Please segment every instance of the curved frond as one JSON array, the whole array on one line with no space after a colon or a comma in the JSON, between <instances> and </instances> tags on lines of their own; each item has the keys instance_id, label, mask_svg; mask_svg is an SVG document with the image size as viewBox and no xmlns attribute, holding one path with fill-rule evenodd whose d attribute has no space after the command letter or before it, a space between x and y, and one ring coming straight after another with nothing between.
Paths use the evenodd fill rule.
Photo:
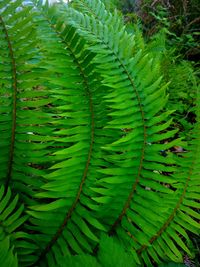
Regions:
<instances>
[{"instance_id":1,"label":"curved frond","mask_svg":"<svg viewBox=\"0 0 200 267\"><path fill-rule=\"evenodd\" d=\"M45 77L42 77L40 65L41 55L35 45L38 41L33 20L33 14L30 7L24 7L22 1L4 1L4 8L1 14L2 18L1 23L7 43L9 53L8 58L7 71L4 72L4 79L11 80L10 85L8 84L3 88L6 101L6 111L2 110L3 114L8 117L6 130L4 127L5 123L1 123L3 134L6 141L3 141L3 145L6 146L2 151L6 151L3 161L7 169L2 175L1 179L7 188L11 183L17 192L19 190L22 194L21 196L26 203L30 203L34 188L39 187L42 173L35 166L39 164L46 153L45 148L54 140L44 136L42 129L42 125L47 124L52 114L48 114L43 107L53 102L53 98L49 96L48 90L44 91L45 83ZM26 187L27 183L30 186L28 191ZM10 17L10 11L14 15ZM33 177L37 177L34 182ZM41 143L45 141L46 145Z\"/></svg>"},{"instance_id":2,"label":"curved frond","mask_svg":"<svg viewBox=\"0 0 200 267\"><path fill-rule=\"evenodd\" d=\"M94 214L98 208L96 202L90 198L96 194L88 188L103 175L96 173L96 169L104 167L104 153L101 148L111 141L112 137L111 132L102 129L107 119L107 107L99 101L107 88L102 86L98 76L93 70L93 64L90 63L94 55L85 51L84 44L86 43L77 35L72 27L66 26L61 29L54 8L48 9L39 14L43 26L41 33L49 30L50 48L58 45L58 37L63 45L59 49L63 49L63 70L59 69L61 66L59 61L58 69L66 79L65 83L68 88L59 91L53 90L55 98L59 98L59 106L57 107L59 120L54 122L58 129L55 132L55 151L52 155L55 163L49 168L48 173L42 176L46 181L41 187L41 191L34 196L43 204L31 206L28 212L32 217L30 220L34 226L30 226L30 228L40 233L36 237L36 241L41 248L42 252L35 264L39 264L47 255L48 264L55 262L55 266L57 261L54 257L56 251L60 250L61 244L66 244L66 249L60 252L67 256L72 250L74 253L91 252L98 240L95 232L101 230L106 231ZM45 224L54 217L58 218L50 228L46 229ZM47 50L46 54L47 60L52 54L52 50ZM40 242L41 234L47 236L43 238L44 243ZM41 45L45 44L45 48L47 49L45 37ZM73 77L70 85L68 77ZM71 178L66 180L68 174ZM44 202L48 198L48 204ZM52 82L52 78L48 81ZM59 56L57 51L56 56Z\"/></svg>"},{"instance_id":3,"label":"curved frond","mask_svg":"<svg viewBox=\"0 0 200 267\"><path fill-rule=\"evenodd\" d=\"M174 186L178 188L175 196L168 216L160 229L149 239L149 243L154 246L149 249L145 244L138 249L138 253L143 255L143 256L146 261L148 257L144 250L146 250L151 257L155 257L156 253L158 257L164 258L167 246L169 251L168 256L172 261L178 262L182 262L182 256L179 250L183 251L192 257L191 253L188 247L190 242L187 232L191 232L199 235L200 226L199 223L200 215L198 211L200 207L198 200L200 198L199 193L199 186L200 188L199 179L200 172L199 165L200 167L199 156L200 153L199 148L199 135L200 131L199 124L200 105L199 92L197 92L196 111L196 115L197 121L191 134L191 140L188 145L187 152L184 156L179 158L179 168L172 177L178 183ZM150 254L154 249L154 254Z\"/></svg>"},{"instance_id":4,"label":"curved frond","mask_svg":"<svg viewBox=\"0 0 200 267\"><path fill-rule=\"evenodd\" d=\"M11 43L5 23L1 15L0 17L1 29L1 47L3 48L1 54L1 58L5 60L4 65L5 63L6 67L1 69L1 113L2 117L1 124L2 125L1 132L2 139L1 148L3 152L1 155L1 175L0 180L6 175L6 188L8 185L10 180L12 163L13 159L14 142L15 138L16 122L16 97L17 91L16 64Z\"/></svg>"}]
</instances>

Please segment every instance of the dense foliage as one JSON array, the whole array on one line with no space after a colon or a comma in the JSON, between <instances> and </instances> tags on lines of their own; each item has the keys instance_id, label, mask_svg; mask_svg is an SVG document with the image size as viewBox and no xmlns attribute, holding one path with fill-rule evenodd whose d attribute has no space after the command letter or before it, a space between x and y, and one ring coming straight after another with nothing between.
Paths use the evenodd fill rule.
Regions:
<instances>
[{"instance_id":1,"label":"dense foliage","mask_svg":"<svg viewBox=\"0 0 200 267\"><path fill-rule=\"evenodd\" d=\"M135 26L129 31L117 11L109 12L101 0L74 0L72 6L61 4L50 7L33 0L27 5L21 0L1 0L0 8L0 149L0 266L47 266L51 267L90 266L118 267L133 266L155 266L168 261L180 264L194 257L193 246L189 234L199 235L200 157L200 97L196 79L192 72L191 80L185 79L184 85L191 83L193 87L191 97L193 122L186 126L183 121L176 128L177 119L173 123L174 103L180 96L176 89L180 87L179 80L172 70L174 66L166 53L165 38L161 32L146 44L139 28ZM182 62L175 69L181 73L192 67ZM173 153L176 147L184 148L183 153ZM182 134L178 134L181 127L185 127ZM177 109L176 114L180 115L182 111Z\"/></svg>"}]
</instances>

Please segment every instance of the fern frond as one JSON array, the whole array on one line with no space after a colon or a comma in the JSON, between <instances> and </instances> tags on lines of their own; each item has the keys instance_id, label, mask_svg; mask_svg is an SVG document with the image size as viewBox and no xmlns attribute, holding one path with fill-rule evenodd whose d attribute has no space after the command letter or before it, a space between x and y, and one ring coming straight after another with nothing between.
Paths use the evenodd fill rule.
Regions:
<instances>
[{"instance_id":1,"label":"fern frond","mask_svg":"<svg viewBox=\"0 0 200 267\"><path fill-rule=\"evenodd\" d=\"M30 7L23 7L22 1L3 1L4 5L4 9L1 13L1 26L3 30L9 53L7 61L8 70L3 73L5 80L11 80L10 84L3 84L2 92L5 96L6 101L4 109L1 112L4 117L8 117L7 123L1 122L1 129L3 136L2 151L5 151L3 155L4 159L2 161L8 169L1 174L1 184L5 184L7 189L12 179L12 186L17 192L18 190L22 193L21 197L26 201L31 201L33 188L38 186L42 171L39 171L38 168L34 168L35 165L40 163L41 159L46 154L45 149L53 139L49 139L44 136L44 132L41 131L42 125L47 124L51 115L46 112L42 113L43 109L42 106L52 103L53 99L48 96L48 91L44 92L45 78L38 74L42 71L39 67L40 57L38 49L35 46L37 39L35 28L32 18L33 14ZM33 181L34 174L38 178L37 181ZM32 185L28 191L25 185ZM46 141L46 145L40 142ZM10 16L10 12L15 15ZM28 194L30 198L27 200Z\"/></svg>"},{"instance_id":2,"label":"fern frond","mask_svg":"<svg viewBox=\"0 0 200 267\"><path fill-rule=\"evenodd\" d=\"M11 139L11 133L12 109L10 104L9 106L10 100L9 98L12 94L12 88L11 90L12 82L12 74L10 71L10 65L11 65L9 53L8 48L8 42L6 38L4 23L2 25L2 18L0 17L1 22L0 27L1 32L1 36L0 40L2 48L0 52L1 62L4 62L5 66L1 65L0 70L0 74L1 82L0 86L1 86L0 96L1 96L0 100L1 124L1 131L0 129L1 136L0 147L1 151L0 160L0 169L1 167L0 175L0 179L2 179L8 171L7 169L9 158L9 143ZM6 73L7 75L4 74Z\"/></svg>"},{"instance_id":3,"label":"fern frond","mask_svg":"<svg viewBox=\"0 0 200 267\"><path fill-rule=\"evenodd\" d=\"M29 221L34 225L29 228L39 233L36 236L36 241L41 248L42 252L36 264L39 264L46 257L49 264L57 264L57 257L55 253L61 249L61 245L65 244L65 249L60 253L69 254L71 250L75 253L80 253L84 251L91 252L98 239L95 232L101 230L105 231L105 227L95 218L95 209L98 209L96 202L90 198L96 194L88 188L102 175L96 173L96 169L104 166L104 153L101 148L113 139L110 132L102 129L107 119L107 108L99 101L107 87L101 85L98 75L94 73L93 66L90 62L94 55L85 51L84 46L85 42L79 37L71 27L60 25L55 12L54 7L50 9L47 7L40 16L42 25L41 34L46 31L50 31L49 38L51 38L51 46L56 47L59 38L65 46L58 48L63 50L63 68L61 71L61 64L57 67L67 78L70 74L73 79L71 84L66 81L67 90L57 91L53 88L54 96L59 99L59 104L58 111L59 121L55 124L60 130L55 130L55 144L59 149L54 149L53 159L56 163L51 166L48 171L43 177L46 181L41 187L41 192L34 195L43 204L30 206L29 214L33 217ZM46 229L46 222L52 220L52 218L56 218L50 229ZM48 60L52 53L51 49L46 51L46 57ZM70 175L70 180L66 180L66 175ZM48 204L44 203L48 197ZM59 30L62 26L62 32ZM45 48L48 48L45 42ZM39 241L41 238L44 242ZM48 82L52 82L51 78Z\"/></svg>"},{"instance_id":4,"label":"fern frond","mask_svg":"<svg viewBox=\"0 0 200 267\"><path fill-rule=\"evenodd\" d=\"M155 82L153 86L149 87L152 81L147 79L143 79L143 73L147 73L147 69L151 69L151 62L148 56L145 56L141 61L141 53L136 58L126 61L126 54L125 47L122 52L119 48L117 40L121 40L126 41L126 32L123 33L123 28L120 33L116 33L109 25L102 25L100 22L95 29L93 18L85 16L72 11L73 21L77 22L78 32L84 36L86 30L88 34L86 32L87 40L89 39L88 35L91 35L90 45L89 49L93 50L98 53L94 60L98 65L99 71L103 77L103 82L109 87L114 89L114 91L106 96L106 102L112 102L108 106L113 110L123 110L121 117L119 113L112 113L109 115L116 116L116 119L110 121L106 128L121 129L126 128L130 129L136 128L140 128L144 136L139 139L146 147L147 143L156 142L157 138L149 138L149 142L147 142L146 130L147 126L145 125L146 115L144 111L145 109L149 111L151 110L150 115L156 115L164 105L165 101L165 97L163 97L163 102L159 103L159 109L156 105L156 100L162 95L166 88L162 88L157 92L155 92L159 85L160 77L155 77ZM151 135L167 128L169 124L162 126L149 125L152 127L152 131L149 130L150 134ZM126 138L130 138L136 134L131 131L125 139L121 139L125 144ZM105 32L109 32L112 36L111 41L109 42ZM110 61L101 64L103 58L110 57ZM122 102L122 101L128 100L127 105L130 107L125 108ZM136 112L141 115L134 119L134 124L132 121ZM108 69L112 71L114 76L109 77ZM155 101L154 105L154 109L151 108L152 101ZM164 135L159 137L159 141L164 139ZM148 94L148 100L145 101L145 94ZM139 66L135 67L138 71L133 71L136 64ZM113 146L119 144L118 140ZM127 91L123 92L123 91L125 86ZM82 32L80 27L84 28ZM129 111L133 110L133 114ZM108 170L106 169L106 175ZM140 69L141 75L139 72ZM140 116L141 122L139 119Z\"/></svg>"},{"instance_id":5,"label":"fern frond","mask_svg":"<svg viewBox=\"0 0 200 267\"><path fill-rule=\"evenodd\" d=\"M188 145L187 152L184 157L179 157L179 168L172 178L178 182L175 186L177 189L175 197L173 199L174 205L171 204L171 209L167 218L161 228L149 239L149 243L154 246L149 249L145 244L138 251L139 254L143 253L144 260L147 261L149 256L154 256L154 261L157 256L164 259L167 247L168 251L167 256L168 254L169 259L175 262L182 262L182 256L179 251L183 251L192 257L192 255L188 247L190 242L187 232L191 232L199 235L200 231L200 227L199 223L200 215L198 211L200 207L198 200L200 198L199 191L200 186L199 182L200 168L199 169L200 163L199 159L200 151L199 140L200 126L199 124L200 106L199 89L197 89L196 114L197 121L191 134L191 140ZM148 256L144 251L147 250ZM155 252L151 255L152 250ZM185 240L187 245L185 245L184 240Z\"/></svg>"},{"instance_id":6,"label":"fern frond","mask_svg":"<svg viewBox=\"0 0 200 267\"><path fill-rule=\"evenodd\" d=\"M16 64L11 43L5 23L1 15L0 17L1 29L1 43L2 47L7 47L7 49L2 51L1 59L5 59L5 64L7 65L7 69L1 69L1 89L2 87L1 94L1 112L3 120L1 122L2 127L1 130L2 141L1 145L1 149L3 152L1 155L1 173L0 180L6 175L6 186L7 188L9 183L11 172L11 167L13 159L13 154L15 134L16 124L16 97L17 91L16 68ZM9 98L13 98L13 102L11 104ZM4 51L9 51L9 54L6 54ZM13 93L11 88L13 87ZM3 14L6 10L5 8ZM7 136L7 131L9 133Z\"/></svg>"},{"instance_id":7,"label":"fern frond","mask_svg":"<svg viewBox=\"0 0 200 267\"><path fill-rule=\"evenodd\" d=\"M77 64L72 68L72 61L75 59L71 57L70 52L66 53L64 46L60 45L58 39L55 40L56 32L48 37L55 41L46 48L44 45L43 32L41 32L41 37L37 39L35 34L38 30L35 23L31 20L32 12L29 17L19 17L19 20L15 21L15 25L12 17L5 17L9 30L10 37L13 48L18 68L17 84L19 84L17 92L17 108L15 114L18 122L16 129L17 134L13 144L12 143L16 157L12 154L12 176L13 186L15 190L19 190L22 194L21 199L31 206L32 210L51 211L44 216L49 219L52 215L59 215L60 210L53 214L52 210L59 209L62 211L57 221L51 230L48 238L41 239L45 242L38 242L38 247L47 248L51 238L54 244L54 235L58 236L62 233L63 221L68 220L71 216L71 211L66 213L64 207L68 210L73 209L77 205L84 181L85 181L92 150L94 130L93 121L93 116L92 105L88 103L88 99L92 101L88 91L86 91L87 83L85 87L86 75L80 79L80 67L77 72ZM27 231L34 231L45 233L44 226L35 214L36 219L30 218L29 222L25 227ZM27 26L25 22L29 18L33 31L33 41L26 32ZM86 70L89 58L85 55L80 55L79 60ZM65 180L67 173L72 173L77 181L75 184L73 179L66 184ZM37 202L33 198L36 192L41 204L36 207ZM56 183L50 182L45 186L46 180L51 180L56 176ZM30 40L19 50L18 45L22 46L24 39ZM57 130L65 128L72 131L67 133ZM50 51L53 46L55 52L53 59ZM41 23L41 30L46 29L50 29ZM76 245L70 243L75 250L80 246ZM35 257L29 257L29 261L35 261ZM25 25L19 33L18 28ZM38 43L36 50L34 46L34 42ZM90 123L92 129L85 127ZM50 204L45 204L48 197ZM82 107L79 111L75 111L78 107ZM51 153L49 154L49 147L52 147ZM74 165L79 165L75 171ZM66 187L69 191L66 197ZM29 224L36 224L35 228ZM85 244L87 250L90 245ZM54 118L53 123L48 121ZM61 60L56 59L59 55ZM79 128L76 126L79 121ZM51 166L53 169L46 169ZM67 172L68 167L72 168ZM56 79L58 75L61 79ZM51 198L56 200L51 202ZM84 221L81 226L85 226ZM25 257L23 261L28 261ZM85 156L84 160L80 157ZM25 53L22 58L22 52ZM76 103L76 109L73 103ZM69 138L67 141L65 135ZM71 159L73 152L73 161Z\"/></svg>"}]
</instances>

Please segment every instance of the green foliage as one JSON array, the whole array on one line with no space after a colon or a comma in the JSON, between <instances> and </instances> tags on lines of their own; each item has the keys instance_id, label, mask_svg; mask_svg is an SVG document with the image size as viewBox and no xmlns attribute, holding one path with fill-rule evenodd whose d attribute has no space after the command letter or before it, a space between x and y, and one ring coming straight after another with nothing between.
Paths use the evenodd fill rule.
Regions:
<instances>
[{"instance_id":1,"label":"green foliage","mask_svg":"<svg viewBox=\"0 0 200 267\"><path fill-rule=\"evenodd\" d=\"M165 28L168 35L167 41L169 46L173 46L176 50L178 54L182 54L185 59L189 59L194 61L198 63L199 59L200 52L199 33L199 23L200 19L199 14L200 10L199 5L199 1L197 0L186 1L186 0L179 1L179 0L170 1L161 0L157 1L143 0L122 0L121 3L121 10L125 15L127 21L136 23L138 20L142 22L142 28L145 33L146 38L149 38L159 31L161 29Z\"/></svg>"},{"instance_id":2,"label":"green foliage","mask_svg":"<svg viewBox=\"0 0 200 267\"><path fill-rule=\"evenodd\" d=\"M125 0L121 2L121 9L125 16L128 31L135 32L135 23L139 25L141 31L143 31L148 43L147 49L153 50L156 57L158 53L162 57L161 62L163 76L166 82L170 82L168 87L169 97L169 108L177 111L173 114L175 127L180 129L180 136L190 135L190 130L195 120L195 115L193 111L195 100L195 92L198 81L199 67L198 69L199 55L199 43L198 36L199 20L198 13L199 6L196 1L172 1L150 1L146 0L138 1L131 1Z\"/></svg>"},{"instance_id":3,"label":"green foliage","mask_svg":"<svg viewBox=\"0 0 200 267\"><path fill-rule=\"evenodd\" d=\"M92 256L88 254L87 254L72 256L72 255L60 259L61 265L62 266L63 266L63 262L66 262L66 266L72 267L76 266L77 267L83 266L84 267L90 266L95 267L111 267L115 266L124 267L135 266L135 264L132 255L126 251L125 250L120 242L112 237L109 237L105 235L102 235L99 245L99 249L96 256Z\"/></svg>"},{"instance_id":4,"label":"green foliage","mask_svg":"<svg viewBox=\"0 0 200 267\"><path fill-rule=\"evenodd\" d=\"M164 29L157 34L152 37L150 41L148 41L147 50L153 53L154 57L158 57L161 62L161 71L163 75L165 82L169 82L168 89L169 97L168 108L176 111L173 113L174 121L174 127L181 129L178 135L190 138L190 131L192 128L195 121L195 114L194 109L196 94L196 90L198 83L198 71L192 62L182 59L180 55L177 55L175 50L173 46L169 47L167 43L167 37Z\"/></svg>"},{"instance_id":5,"label":"green foliage","mask_svg":"<svg viewBox=\"0 0 200 267\"><path fill-rule=\"evenodd\" d=\"M170 82L169 89L170 95L169 104L169 108L173 108L176 109L174 116L176 127L178 126L181 130L180 134L185 135L190 135L190 131L195 120L195 114L194 109L196 93L197 83L197 78L193 68L191 64L187 61L181 61L180 63L168 64L165 65L165 71L168 65L168 69L165 73L169 78Z\"/></svg>"},{"instance_id":6,"label":"green foliage","mask_svg":"<svg viewBox=\"0 0 200 267\"><path fill-rule=\"evenodd\" d=\"M200 161L199 153L200 114L199 97L196 89L196 122L192 130L191 141L187 144L181 139L175 139L176 130L172 129L172 112L168 107L168 87L167 78L162 76L162 50L155 52L156 45L146 45L140 31L136 28L133 34L127 32L122 20L117 12L110 13L100 0L77 0L73 2L74 8L63 4L49 7L47 2L44 6L38 1L32 1L32 5L25 7L22 0L13 1L3 0L0 4L0 42L1 46L0 57L3 63L0 67L0 181L2 197L0 201L1 245L4 249L3 254L7 257L1 266L33 266L49 267L82 266L138 266L154 266L166 261L182 263L184 254L193 257L190 247L191 242L187 233L199 234L199 187ZM188 151L182 158L169 152L165 158L161 152L183 144ZM174 89L177 84L174 78Z\"/></svg>"}]
</instances>

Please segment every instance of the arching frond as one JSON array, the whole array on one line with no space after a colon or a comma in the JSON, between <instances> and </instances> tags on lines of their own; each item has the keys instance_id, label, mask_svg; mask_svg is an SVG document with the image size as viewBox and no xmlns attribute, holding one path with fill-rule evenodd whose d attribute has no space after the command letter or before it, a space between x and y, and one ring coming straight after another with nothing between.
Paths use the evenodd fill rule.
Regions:
<instances>
[{"instance_id":1,"label":"arching frond","mask_svg":"<svg viewBox=\"0 0 200 267\"><path fill-rule=\"evenodd\" d=\"M1 25L3 31L8 53L6 58L7 62L7 70L4 74L4 79L11 80L9 85L7 82L2 92L6 101L5 105L6 111L2 110L3 117L8 118L5 127L1 128L4 136L3 141L3 151L6 151L3 161L7 169L2 173L2 178L7 188L10 183L15 189L15 191L20 191L24 201L30 203L34 188L40 187L41 182L41 178L43 171L38 168L39 164L44 161L44 157L47 153L46 148L52 144L54 138L48 138L47 134L48 128L44 130L43 126L48 124L50 118L55 114L48 113L44 107L53 103L54 99L50 97L46 85L46 79L41 67L41 55L36 45L38 41L33 20L33 13L30 7L24 7L22 1L4 1L4 8L1 14ZM26 184L30 185L27 191ZM10 11L14 15L10 17ZM29 195L29 201L27 198Z\"/></svg>"},{"instance_id":2,"label":"arching frond","mask_svg":"<svg viewBox=\"0 0 200 267\"><path fill-rule=\"evenodd\" d=\"M48 9L48 6L40 15L43 27L41 32L50 31L49 38L51 41L51 47L58 44L57 38L62 41L63 49L63 66L62 72L68 78L70 74L73 78L70 85L66 79L67 89L59 91L53 90L56 98L59 98L59 107L57 107L59 119L55 133L57 148L55 148L53 155L54 164L43 177L47 181L41 187L41 191L34 196L43 204L30 206L29 214L34 218L29 220L36 226L30 228L41 233L36 236L36 241L40 247L41 252L36 264L39 264L47 255L47 261L49 265L57 264L58 251L65 245L65 250L61 250L61 254L68 255L71 251L75 253L88 252L92 252L92 249L99 240L94 231L105 230L105 229L95 216L97 204L90 198L96 194L88 188L103 175L96 173L96 169L105 166L104 159L105 152L100 149L112 140L112 134L102 129L107 119L107 107L98 100L104 95L104 91L109 89L101 85L98 75L94 73L93 66L90 62L94 56L93 53L86 53L84 46L85 42L77 35L72 27L68 26L62 27L62 33L54 8ZM45 224L51 219L57 217L53 225L47 230ZM48 59L53 54L51 50L47 50L46 55ZM48 198L48 204L43 201ZM64 58L64 54L67 54L68 58ZM42 42L46 43L45 36ZM66 180L69 174L71 178ZM44 242L38 241L42 238ZM39 235L45 235L43 238Z\"/></svg>"}]
</instances>

